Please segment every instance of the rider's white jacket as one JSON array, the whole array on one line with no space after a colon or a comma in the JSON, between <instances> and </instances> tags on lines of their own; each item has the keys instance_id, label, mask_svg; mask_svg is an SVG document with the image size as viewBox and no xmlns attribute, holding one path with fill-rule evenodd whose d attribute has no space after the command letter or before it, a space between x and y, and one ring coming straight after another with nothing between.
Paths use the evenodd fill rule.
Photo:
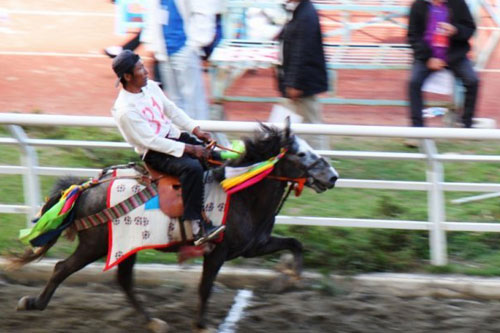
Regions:
<instances>
[{"instance_id":1,"label":"rider's white jacket","mask_svg":"<svg viewBox=\"0 0 500 333\"><path fill-rule=\"evenodd\" d=\"M134 147L137 153L143 157L148 150L153 150L177 157L182 156L185 147L184 143L173 140L179 138L181 133L180 128L190 133L193 131L196 126L192 119L188 115L165 96L163 92L154 81L148 80L147 86L143 87L141 93L133 94L122 88L115 102L111 111L121 133L128 143Z\"/></svg>"}]
</instances>

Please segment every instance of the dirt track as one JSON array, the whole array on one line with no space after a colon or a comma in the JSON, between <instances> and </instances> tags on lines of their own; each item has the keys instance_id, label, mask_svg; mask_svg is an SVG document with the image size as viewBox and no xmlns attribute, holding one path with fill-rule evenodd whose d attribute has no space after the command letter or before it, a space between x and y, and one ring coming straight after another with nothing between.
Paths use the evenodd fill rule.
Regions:
<instances>
[{"instance_id":1,"label":"dirt track","mask_svg":"<svg viewBox=\"0 0 500 333\"><path fill-rule=\"evenodd\" d=\"M299 288L295 288L276 294L268 287L255 288L250 304L245 311L245 317L239 321L235 332L408 332L498 332L500 328L500 301L452 299L440 299L428 297L417 297L407 298L377 294L376 290L354 290L348 282L335 286L309 281ZM36 295L41 289L42 285L30 286L7 281L0 276L0 332L96 332L146 332L141 319L128 304L124 296L116 285L96 284L62 286L56 293L48 308L43 312L14 312L17 300L24 295ZM142 286L137 288L142 300L146 302L153 315L169 322L171 332L190 332L197 300L196 288L179 283L154 286ZM222 323L233 303L237 291L218 284L214 290L209 311L210 324L215 328Z\"/></svg>"}]
</instances>

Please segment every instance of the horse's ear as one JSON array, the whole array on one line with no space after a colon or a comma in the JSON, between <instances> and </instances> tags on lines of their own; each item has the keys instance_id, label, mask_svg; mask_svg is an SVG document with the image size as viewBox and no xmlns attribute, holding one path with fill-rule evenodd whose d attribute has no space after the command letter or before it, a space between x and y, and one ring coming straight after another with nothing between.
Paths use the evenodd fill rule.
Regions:
<instances>
[{"instance_id":1,"label":"horse's ear","mask_svg":"<svg viewBox=\"0 0 500 333\"><path fill-rule=\"evenodd\" d=\"M291 130L291 123L290 116L287 116L285 119L285 139L286 139L290 138Z\"/></svg>"}]
</instances>

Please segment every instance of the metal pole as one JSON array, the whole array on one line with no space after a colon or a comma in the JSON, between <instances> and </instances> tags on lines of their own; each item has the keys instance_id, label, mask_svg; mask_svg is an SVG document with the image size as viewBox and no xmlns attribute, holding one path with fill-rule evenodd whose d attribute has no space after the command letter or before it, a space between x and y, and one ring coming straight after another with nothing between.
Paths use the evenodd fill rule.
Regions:
<instances>
[{"instance_id":1,"label":"metal pole","mask_svg":"<svg viewBox=\"0 0 500 333\"><path fill-rule=\"evenodd\" d=\"M347 12L342 12L342 18L343 28L344 30L342 38L342 42L347 43L349 43L351 40L351 28L350 17L350 13L346 11Z\"/></svg>"},{"instance_id":2,"label":"metal pole","mask_svg":"<svg viewBox=\"0 0 500 333\"><path fill-rule=\"evenodd\" d=\"M445 220L445 204L442 185L443 181L443 164L436 160L436 156L438 153L434 141L429 139L424 139L422 142L422 146L428 157L428 166L426 171L427 181L431 184L431 188L428 192L428 208L429 222L431 223L430 232L430 242L431 264L440 266L447 264L447 246L446 233L442 225Z\"/></svg>"},{"instance_id":3,"label":"metal pole","mask_svg":"<svg viewBox=\"0 0 500 333\"><path fill-rule=\"evenodd\" d=\"M36 150L27 144L28 137L21 127L16 125L9 125L8 128L12 135L19 143L21 155L21 164L27 168L23 176L24 201L30 208L27 217L27 224L30 225L31 219L37 214L41 201L42 203L39 179L35 169L38 165L38 160Z\"/></svg>"},{"instance_id":4,"label":"metal pole","mask_svg":"<svg viewBox=\"0 0 500 333\"><path fill-rule=\"evenodd\" d=\"M455 204L459 204L476 201L493 198L500 197L500 192L495 192L494 193L490 193L474 196L472 196L456 199L450 201Z\"/></svg>"}]
</instances>

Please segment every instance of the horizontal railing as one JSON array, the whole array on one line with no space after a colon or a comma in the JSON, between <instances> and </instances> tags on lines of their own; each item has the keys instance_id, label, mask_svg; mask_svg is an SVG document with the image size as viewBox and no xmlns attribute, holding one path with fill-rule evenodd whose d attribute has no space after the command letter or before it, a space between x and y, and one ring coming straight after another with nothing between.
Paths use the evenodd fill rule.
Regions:
<instances>
[{"instance_id":1,"label":"horizontal railing","mask_svg":"<svg viewBox=\"0 0 500 333\"><path fill-rule=\"evenodd\" d=\"M444 195L444 191L490 192L500 192L500 184L490 183L444 182L442 162L500 162L500 155L480 155L438 154L433 140L438 139L463 140L500 140L500 130L492 129L420 128L377 126L368 126L293 124L291 129L298 134L306 134L385 138L407 138L422 139L422 152L414 153L397 152L349 151L327 150L318 151L321 155L334 158L421 161L427 161L426 181L354 179L340 179L336 186L345 188L426 191L428 195L428 221L341 218L333 217L278 216L277 223L314 226L377 228L416 230L428 230L430 234L431 263L438 265L446 264L446 231L457 231L500 232L500 224L493 223L461 222L446 221ZM38 175L71 175L89 177L96 176L100 170L88 168L73 168L50 166L38 166L34 147L71 147L131 149L127 143L119 142L35 139L28 138L19 126L70 126L112 128L116 125L111 117L29 115L2 113L0 117L0 125L7 125L14 137L0 138L0 145L18 145L21 149L23 165L0 165L0 174L20 174L24 176L25 204L0 204L0 213L20 213L32 216L40 202ZM252 122L199 121L200 125L204 130L229 133L249 133L258 129L260 124ZM279 127L284 124L274 124Z\"/></svg>"}]
</instances>

